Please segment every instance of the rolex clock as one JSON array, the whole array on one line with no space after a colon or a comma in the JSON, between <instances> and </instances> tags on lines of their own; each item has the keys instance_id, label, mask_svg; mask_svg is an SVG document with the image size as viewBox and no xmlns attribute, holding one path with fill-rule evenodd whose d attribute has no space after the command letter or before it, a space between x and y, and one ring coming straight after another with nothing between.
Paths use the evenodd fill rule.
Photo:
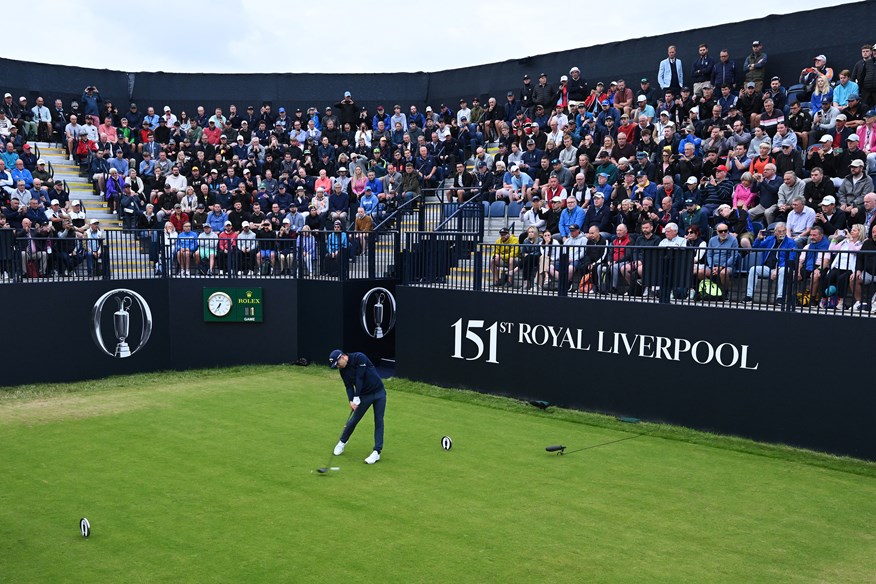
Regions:
<instances>
[{"instance_id":1,"label":"rolex clock","mask_svg":"<svg viewBox=\"0 0 876 584\"><path fill-rule=\"evenodd\" d=\"M223 291L218 291L209 295L207 301L207 307L210 313L211 314L217 317L223 317L229 314L233 305L232 297L227 293Z\"/></svg>"}]
</instances>

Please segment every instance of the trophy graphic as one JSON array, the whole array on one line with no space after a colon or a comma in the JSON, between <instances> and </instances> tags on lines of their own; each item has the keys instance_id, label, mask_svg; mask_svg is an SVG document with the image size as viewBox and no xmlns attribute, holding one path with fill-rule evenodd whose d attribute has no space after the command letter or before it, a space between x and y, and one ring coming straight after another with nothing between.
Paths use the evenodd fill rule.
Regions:
<instances>
[{"instance_id":1,"label":"trophy graphic","mask_svg":"<svg viewBox=\"0 0 876 584\"><path fill-rule=\"evenodd\" d=\"M383 338L384 334L382 327L384 316L384 306L383 301L385 298L385 293L380 293L376 302L373 308L373 312L375 323L374 337L378 339Z\"/></svg>"},{"instance_id":2,"label":"trophy graphic","mask_svg":"<svg viewBox=\"0 0 876 584\"><path fill-rule=\"evenodd\" d=\"M115 357L122 358L129 357L131 352L126 340L129 334L130 315L127 309L131 307L132 303L132 299L128 296L115 297L120 309L114 313L113 317L114 331L119 341L115 350Z\"/></svg>"}]
</instances>

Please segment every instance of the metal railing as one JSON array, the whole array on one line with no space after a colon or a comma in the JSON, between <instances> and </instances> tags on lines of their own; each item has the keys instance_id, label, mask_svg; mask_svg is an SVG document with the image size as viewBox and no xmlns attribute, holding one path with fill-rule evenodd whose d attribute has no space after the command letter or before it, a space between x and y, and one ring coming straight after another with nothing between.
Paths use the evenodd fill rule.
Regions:
<instances>
[{"instance_id":1,"label":"metal railing","mask_svg":"<svg viewBox=\"0 0 876 584\"><path fill-rule=\"evenodd\" d=\"M449 234L446 239L430 242L435 252L408 255L404 263L404 284L466 290L582 298L595 297L612 300L752 308L760 310L840 314L869 315L876 304L876 252L833 250L822 251L794 250L734 250L684 247L590 246L476 244L474 253L466 260L454 249L455 238ZM430 240L423 236L419 247Z\"/></svg>"},{"instance_id":2,"label":"metal railing","mask_svg":"<svg viewBox=\"0 0 876 584\"><path fill-rule=\"evenodd\" d=\"M453 269L458 268L465 262L469 261L472 254L477 248L480 240L478 234L474 233L442 231L443 232L413 232L404 234L405 241L403 255L403 283L427 284L449 288L454 287L448 277Z\"/></svg>"},{"instance_id":3,"label":"metal railing","mask_svg":"<svg viewBox=\"0 0 876 584\"><path fill-rule=\"evenodd\" d=\"M5 282L44 282L95 279L119 280L164 277L219 277L336 278L340 280L398 278L401 241L398 231L339 232L317 231L298 234L295 238L262 237L257 234L255 239L196 239L153 230L108 230L92 236L89 231L69 232L69 236L16 238L12 230L0 230L0 277Z\"/></svg>"}]
</instances>

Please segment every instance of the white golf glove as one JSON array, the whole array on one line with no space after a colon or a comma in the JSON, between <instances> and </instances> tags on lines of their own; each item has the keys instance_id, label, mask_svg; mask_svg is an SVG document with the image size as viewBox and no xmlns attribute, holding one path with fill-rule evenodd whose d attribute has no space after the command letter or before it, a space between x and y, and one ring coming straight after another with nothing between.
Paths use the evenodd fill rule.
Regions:
<instances>
[{"instance_id":1,"label":"white golf glove","mask_svg":"<svg viewBox=\"0 0 876 584\"><path fill-rule=\"evenodd\" d=\"M360 404L360 400L359 396L355 396L353 399L353 404L358 406Z\"/></svg>"}]
</instances>

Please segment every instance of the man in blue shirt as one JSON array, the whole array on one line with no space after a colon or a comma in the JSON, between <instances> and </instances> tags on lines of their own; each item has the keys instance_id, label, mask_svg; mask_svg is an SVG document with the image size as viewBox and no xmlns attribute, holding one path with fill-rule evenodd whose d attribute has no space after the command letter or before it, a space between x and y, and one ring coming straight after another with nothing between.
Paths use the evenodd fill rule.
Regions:
<instances>
[{"instance_id":1,"label":"man in blue shirt","mask_svg":"<svg viewBox=\"0 0 876 584\"><path fill-rule=\"evenodd\" d=\"M386 392L382 381L373 364L365 354L359 352L345 353L338 348L331 352L329 359L331 368L337 368L344 383L352 414L345 426L339 441L332 452L337 456L343 453L346 445L357 425L370 407L374 407L374 449L365 460L366 464L373 464L380 460L384 436L384 416L386 405Z\"/></svg>"}]
</instances>

